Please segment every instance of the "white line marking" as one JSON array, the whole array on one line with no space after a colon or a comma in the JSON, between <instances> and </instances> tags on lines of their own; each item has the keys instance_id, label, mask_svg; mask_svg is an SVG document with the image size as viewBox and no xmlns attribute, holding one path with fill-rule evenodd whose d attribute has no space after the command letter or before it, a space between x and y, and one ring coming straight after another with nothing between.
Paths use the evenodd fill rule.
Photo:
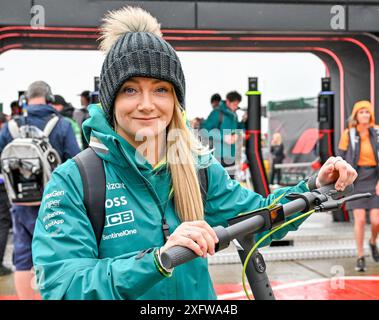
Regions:
<instances>
[{"instance_id":1,"label":"white line marking","mask_svg":"<svg viewBox=\"0 0 379 320\"><path fill-rule=\"evenodd\" d=\"M305 281L301 281L285 284L283 284L272 287L273 291L276 291L291 288L298 287L326 282L333 281L349 280L356 281L379 281L379 276L368 276L364 277L354 276L348 276L346 277L324 278L307 280ZM244 290L237 292L218 295L218 300L224 300L243 297L246 297ZM247 290L250 296L252 294L251 290Z\"/></svg>"}]
</instances>

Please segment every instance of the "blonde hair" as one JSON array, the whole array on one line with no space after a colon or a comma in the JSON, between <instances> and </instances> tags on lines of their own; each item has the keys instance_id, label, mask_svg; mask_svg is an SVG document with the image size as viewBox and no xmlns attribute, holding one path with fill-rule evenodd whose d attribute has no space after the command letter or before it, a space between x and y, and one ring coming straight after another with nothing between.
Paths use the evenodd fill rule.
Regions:
<instances>
[{"instance_id":1,"label":"blonde hair","mask_svg":"<svg viewBox=\"0 0 379 320\"><path fill-rule=\"evenodd\" d=\"M370 101L365 100L361 100L361 101L356 102L353 107L352 113L348 119L348 126L349 128L356 127L359 123L357 117L358 112L362 109L366 109L369 111L370 115L370 126L374 126L375 124L375 119L373 107Z\"/></svg>"},{"instance_id":2,"label":"blonde hair","mask_svg":"<svg viewBox=\"0 0 379 320\"><path fill-rule=\"evenodd\" d=\"M348 119L348 127L350 128L357 127L359 123L358 119L357 118L358 113L357 111L354 115L350 115ZM371 123L372 114L370 117L370 121ZM367 107L366 109L368 109Z\"/></svg>"},{"instance_id":3,"label":"blonde hair","mask_svg":"<svg viewBox=\"0 0 379 320\"><path fill-rule=\"evenodd\" d=\"M282 142L282 137L280 133L279 132L275 132L273 135L272 140L273 143L272 144L276 145L280 145Z\"/></svg>"},{"instance_id":4,"label":"blonde hair","mask_svg":"<svg viewBox=\"0 0 379 320\"><path fill-rule=\"evenodd\" d=\"M355 116L351 115L350 115L348 119L348 127L351 128L356 127L358 124L358 122L356 118L356 114Z\"/></svg>"},{"instance_id":5,"label":"blonde hair","mask_svg":"<svg viewBox=\"0 0 379 320\"><path fill-rule=\"evenodd\" d=\"M198 161L198 157L205 154L209 154L210 150L203 146L187 126L183 117L182 110L174 91L175 105L172 119L168 127L167 158L168 166L171 173L175 208L178 215L181 221L187 221L200 220L204 219L204 206L202 200L196 164Z\"/></svg>"}]
</instances>

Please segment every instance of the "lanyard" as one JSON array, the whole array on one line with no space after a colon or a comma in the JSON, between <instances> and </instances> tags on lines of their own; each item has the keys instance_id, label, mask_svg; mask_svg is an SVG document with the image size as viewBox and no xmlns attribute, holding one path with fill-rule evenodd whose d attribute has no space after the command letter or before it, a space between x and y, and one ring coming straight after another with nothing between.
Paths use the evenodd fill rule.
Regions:
<instances>
[{"instance_id":1,"label":"lanyard","mask_svg":"<svg viewBox=\"0 0 379 320\"><path fill-rule=\"evenodd\" d=\"M171 200L170 199L170 192L169 194L166 205L164 206L164 210L163 210L161 222L162 226L162 230L164 238L164 243L166 243L167 242L170 235L169 228L170 227L165 217L165 213L169 204Z\"/></svg>"},{"instance_id":2,"label":"lanyard","mask_svg":"<svg viewBox=\"0 0 379 320\"><path fill-rule=\"evenodd\" d=\"M170 235L169 228L169 226L165 217L165 212L169 203L170 199L170 193L166 204L163 209L162 207L159 203L161 200L157 195L153 187L148 179L141 174L140 176L142 180L147 187L149 191L158 203L158 207L159 207L162 214L161 225L162 223L162 230L164 238L164 243L166 243ZM125 156L123 148L120 146L121 151L124 155L127 160L127 156Z\"/></svg>"},{"instance_id":3,"label":"lanyard","mask_svg":"<svg viewBox=\"0 0 379 320\"><path fill-rule=\"evenodd\" d=\"M169 225L168 225L166 220L164 216L163 216L161 221L162 225L162 229L164 237L165 244L167 242L170 235L169 229Z\"/></svg>"}]
</instances>

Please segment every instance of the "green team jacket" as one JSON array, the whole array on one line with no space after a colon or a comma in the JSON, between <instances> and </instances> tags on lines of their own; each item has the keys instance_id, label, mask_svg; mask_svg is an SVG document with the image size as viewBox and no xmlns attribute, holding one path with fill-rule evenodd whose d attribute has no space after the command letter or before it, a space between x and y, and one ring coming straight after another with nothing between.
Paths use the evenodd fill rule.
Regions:
<instances>
[{"instance_id":1,"label":"green team jacket","mask_svg":"<svg viewBox=\"0 0 379 320\"><path fill-rule=\"evenodd\" d=\"M202 129L201 134L202 136L213 140L214 154L217 160L229 161L229 164L234 161L235 157L235 144L229 144L224 141L224 136L233 134L239 129L245 129L245 125L243 122L239 122L238 119L237 114L229 109L226 105L225 101L221 101L219 107L215 109L209 114L208 118L201 123L200 129ZM220 116L221 111L223 115L220 119Z\"/></svg>"},{"instance_id":2,"label":"green team jacket","mask_svg":"<svg viewBox=\"0 0 379 320\"><path fill-rule=\"evenodd\" d=\"M160 273L154 262L153 252L146 252L141 259L137 257L140 252L149 248L157 248L165 245L161 226L161 218L164 213L172 233L180 223L169 195L171 187L170 176L164 165L153 169L149 163L136 160L134 148L112 130L105 119L102 109L99 105L91 105L90 110L91 118L84 123L86 137L93 136L91 144L103 160L106 176L106 221L99 249L83 203L83 186L77 166L73 160L68 160L55 170L45 190L34 232L32 247L33 260L38 282L43 299L217 299L208 270L207 259L199 258L175 268L170 278ZM208 189L205 208L205 219L212 226L222 225L227 227L227 219L242 213L266 206L277 196L285 192L301 192L310 191L303 180L296 187L279 189L267 198L242 187L235 181L230 179L223 167L213 157L208 156ZM275 234L274 239L281 239L289 230L296 230L302 221L298 221ZM269 244L272 239L269 238L265 245Z\"/></svg>"}]
</instances>

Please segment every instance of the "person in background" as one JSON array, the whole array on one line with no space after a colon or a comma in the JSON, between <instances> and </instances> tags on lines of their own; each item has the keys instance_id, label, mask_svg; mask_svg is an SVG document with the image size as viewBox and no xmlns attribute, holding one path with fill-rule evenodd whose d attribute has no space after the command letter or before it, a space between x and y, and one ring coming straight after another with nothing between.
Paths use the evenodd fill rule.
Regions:
<instances>
[{"instance_id":1,"label":"person in background","mask_svg":"<svg viewBox=\"0 0 379 320\"><path fill-rule=\"evenodd\" d=\"M7 115L2 112L0 112L0 131L1 129L5 123L6 123L8 119Z\"/></svg>"},{"instance_id":2,"label":"person in background","mask_svg":"<svg viewBox=\"0 0 379 320\"><path fill-rule=\"evenodd\" d=\"M3 176L0 171L0 276L10 275L13 271L9 268L5 267L3 263L9 232L12 226L12 223L10 209L10 205L9 201L4 184ZM7 116L3 113L0 112L0 130L7 121Z\"/></svg>"},{"instance_id":3,"label":"person in background","mask_svg":"<svg viewBox=\"0 0 379 320\"><path fill-rule=\"evenodd\" d=\"M13 238L14 248L13 263L16 269L14 276L15 285L17 294L20 299L34 299L34 289L32 286L32 280L34 276L32 269L33 265L32 258L31 244L36 220L38 214L39 206L27 206L13 205L11 210L13 225ZM54 99L50 86L45 81L35 81L29 86L25 96L27 100L26 110L27 112L27 117L21 116L20 123L25 123L36 127L43 131L46 124L57 111L52 106ZM52 146L58 153L63 163L68 159L74 157L80 150L77 143L70 123L62 117L60 118L49 136L49 140ZM13 140L8 127L8 123L3 126L0 135L0 154L6 145Z\"/></svg>"},{"instance_id":4,"label":"person in background","mask_svg":"<svg viewBox=\"0 0 379 320\"><path fill-rule=\"evenodd\" d=\"M375 125L374 110L371 102L363 100L355 103L349 121L349 128L344 131L339 143L339 154L358 171L358 177L354 184L354 193L364 193L369 192L373 195L372 197L353 201L346 203L346 210L353 210L355 237L358 255L356 265L356 270L363 273L366 269L366 263L364 255L364 236L366 221L366 210L369 210L371 225L371 236L368 243L372 257L375 262L379 262L379 254L376 242L379 231L379 163L378 159L379 145L379 128Z\"/></svg>"},{"instance_id":5,"label":"person in background","mask_svg":"<svg viewBox=\"0 0 379 320\"><path fill-rule=\"evenodd\" d=\"M237 137L236 133L238 129L245 129L245 122L239 121L236 112L241 101L242 97L237 91L231 91L226 96L226 100L220 102L219 106L212 111L206 120L202 121L200 125L201 133L204 137L209 139L210 147L214 149L214 154L217 160L226 168L234 167L235 165L236 147L235 146ZM230 172L229 173L232 179L234 178L234 174Z\"/></svg>"},{"instance_id":6,"label":"person in background","mask_svg":"<svg viewBox=\"0 0 379 320\"><path fill-rule=\"evenodd\" d=\"M14 100L16 101L12 101L10 105L11 111L11 117L19 116L22 115L22 107L20 107L19 102L20 101Z\"/></svg>"},{"instance_id":7,"label":"person in background","mask_svg":"<svg viewBox=\"0 0 379 320\"><path fill-rule=\"evenodd\" d=\"M280 133L276 131L273 135L270 146L270 151L272 158L271 171L270 184L274 184L275 182L275 177L277 177L277 184L281 185L281 169L275 167L276 164L281 164L285 158L284 149L282 141L282 137Z\"/></svg>"},{"instance_id":8,"label":"person in background","mask_svg":"<svg viewBox=\"0 0 379 320\"><path fill-rule=\"evenodd\" d=\"M67 103L63 96L59 95L54 95L54 101L52 104L55 109L67 120L69 121L71 125L75 135L79 148L82 149L82 137L80 128L76 121L73 119L74 107L69 103Z\"/></svg>"},{"instance_id":9,"label":"person in background","mask_svg":"<svg viewBox=\"0 0 379 320\"><path fill-rule=\"evenodd\" d=\"M81 108L75 109L74 113L73 114L73 118L77 123L81 131L82 141L82 149L86 149L88 147L88 143L85 139L82 129L82 124L85 120L89 118L89 113L87 109L89 104L91 100L90 95L91 94L89 90L85 90L80 94Z\"/></svg>"},{"instance_id":10,"label":"person in background","mask_svg":"<svg viewBox=\"0 0 379 320\"><path fill-rule=\"evenodd\" d=\"M213 109L218 108L222 99L220 95L217 93L216 93L212 95L211 98L210 103L211 101L211 105Z\"/></svg>"},{"instance_id":11,"label":"person in background","mask_svg":"<svg viewBox=\"0 0 379 320\"><path fill-rule=\"evenodd\" d=\"M218 108L220 103L222 99L220 95L217 93L216 93L212 95L211 98L210 102L213 109L214 109ZM197 129L197 130L201 128L201 125L204 120L204 118L200 117L196 117L190 121L190 124L193 129Z\"/></svg>"},{"instance_id":12,"label":"person in background","mask_svg":"<svg viewBox=\"0 0 379 320\"><path fill-rule=\"evenodd\" d=\"M198 117L193 118L191 121L190 119L190 124L191 128L195 129L196 130L200 129L200 125L203 119Z\"/></svg>"}]
</instances>

